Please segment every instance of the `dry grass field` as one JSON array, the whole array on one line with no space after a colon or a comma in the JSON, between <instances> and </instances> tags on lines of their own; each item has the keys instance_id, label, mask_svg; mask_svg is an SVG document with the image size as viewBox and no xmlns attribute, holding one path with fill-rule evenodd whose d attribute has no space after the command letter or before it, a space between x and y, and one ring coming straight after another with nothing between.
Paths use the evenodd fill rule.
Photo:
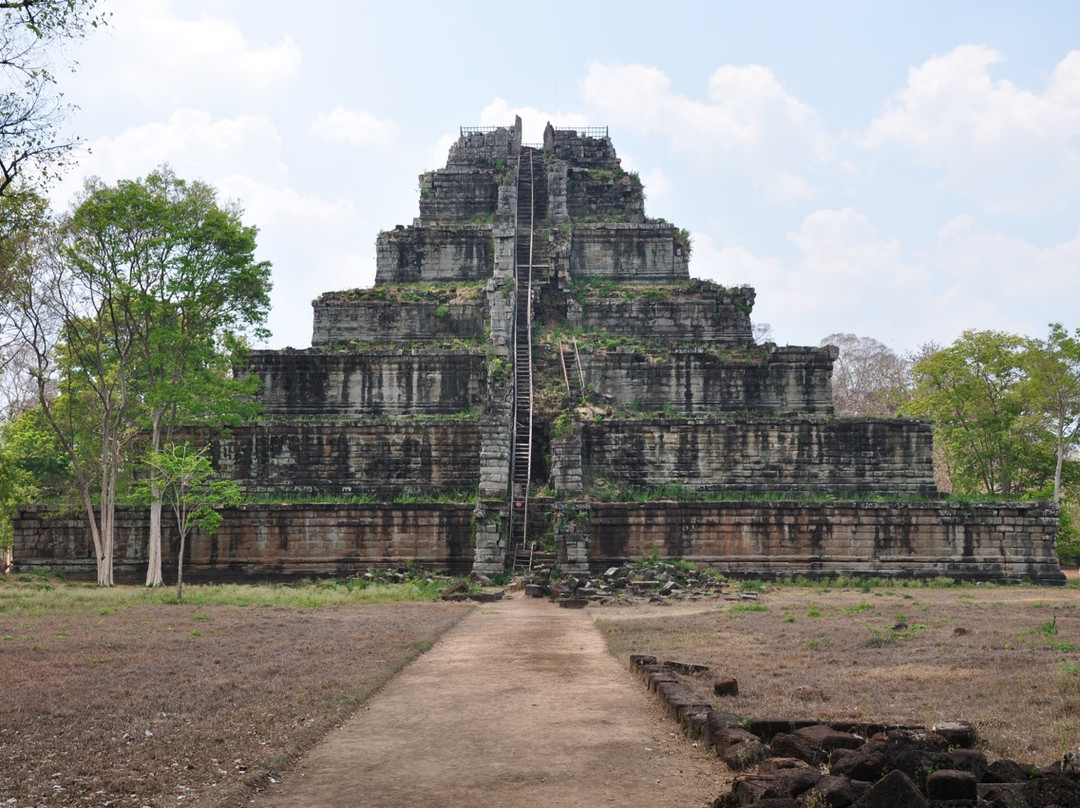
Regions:
<instances>
[{"instance_id":1,"label":"dry grass field","mask_svg":"<svg viewBox=\"0 0 1080 808\"><path fill-rule=\"evenodd\" d=\"M977 728L987 755L1046 765L1080 745L1080 589L1003 586L927 587L853 586L762 586L756 601L734 599L632 609L610 609L598 622L613 652L625 660L631 652L706 664L712 668L697 686L721 709L752 717L782 717L928 724L953 720L970 720ZM714 674L736 676L740 687L737 698L714 698L708 684Z\"/></svg>"},{"instance_id":2,"label":"dry grass field","mask_svg":"<svg viewBox=\"0 0 1080 808\"><path fill-rule=\"evenodd\" d=\"M270 587L190 587L180 605L169 592L67 585L32 575L0 582L0 675L5 703L0 711L0 806L235 806L248 804L254 789L269 782L470 609L457 604L389 601L438 595L411 584L357 591L342 586ZM739 679L740 696L715 703L739 714L925 723L966 718L978 727L987 754L1046 764L1080 744L1080 589L1067 588L866 586L851 582L846 586L757 586L757 600L741 600L733 583L729 595L667 605L623 604L588 609L624 666L631 651L702 663Z\"/></svg>"},{"instance_id":3,"label":"dry grass field","mask_svg":"<svg viewBox=\"0 0 1080 808\"><path fill-rule=\"evenodd\" d=\"M5 700L0 715L0 806L196 806L214 808L247 804L252 790L266 782L355 710L361 702L469 610L457 604L402 602L365 603L361 593L349 593L345 588L284 591L279 588L222 587L208 593L209 587L189 587L183 604L170 603L172 592L63 586L47 582L0 583L0 676Z\"/></svg>"}]
</instances>

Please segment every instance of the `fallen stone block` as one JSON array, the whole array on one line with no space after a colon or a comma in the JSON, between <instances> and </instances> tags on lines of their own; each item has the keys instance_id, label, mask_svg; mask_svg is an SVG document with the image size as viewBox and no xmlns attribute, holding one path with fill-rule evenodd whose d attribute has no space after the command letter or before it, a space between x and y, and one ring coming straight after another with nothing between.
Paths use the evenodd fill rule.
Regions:
<instances>
[{"instance_id":1,"label":"fallen stone block","mask_svg":"<svg viewBox=\"0 0 1080 808\"><path fill-rule=\"evenodd\" d=\"M895 770L890 772L878 781L858 800L854 804L855 808L922 808L926 808L928 804L926 799L912 780L901 771Z\"/></svg>"},{"instance_id":2,"label":"fallen stone block","mask_svg":"<svg viewBox=\"0 0 1080 808\"><path fill-rule=\"evenodd\" d=\"M948 768L972 773L978 782L982 781L988 769L988 762L986 756L983 752L972 749L954 749L947 754L952 764Z\"/></svg>"},{"instance_id":3,"label":"fallen stone block","mask_svg":"<svg viewBox=\"0 0 1080 808\"><path fill-rule=\"evenodd\" d=\"M838 749L856 749L864 745L865 739L857 735L838 731L826 725L820 724L795 730L795 734L828 754Z\"/></svg>"},{"instance_id":4,"label":"fallen stone block","mask_svg":"<svg viewBox=\"0 0 1080 808\"><path fill-rule=\"evenodd\" d=\"M662 664L666 667L687 675L696 675L708 672L709 666L701 664L671 660L665 660Z\"/></svg>"},{"instance_id":5,"label":"fallen stone block","mask_svg":"<svg viewBox=\"0 0 1080 808\"><path fill-rule=\"evenodd\" d=\"M967 800L974 801L978 799L977 781L974 775L969 772L956 770L938 770L928 774L926 778L926 796L932 800Z\"/></svg>"},{"instance_id":6,"label":"fallen stone block","mask_svg":"<svg viewBox=\"0 0 1080 808\"><path fill-rule=\"evenodd\" d=\"M794 719L775 717L767 717L750 719L747 725L748 730L767 742L778 733L791 733L798 729L816 725L821 722L813 720Z\"/></svg>"},{"instance_id":7,"label":"fallen stone block","mask_svg":"<svg viewBox=\"0 0 1080 808\"><path fill-rule=\"evenodd\" d=\"M733 697L738 695L738 681L733 677L722 677L713 682L713 691L716 696L729 696Z\"/></svg>"},{"instance_id":8,"label":"fallen stone block","mask_svg":"<svg viewBox=\"0 0 1080 808\"><path fill-rule=\"evenodd\" d=\"M970 748L974 747L977 739L975 727L968 721L954 721L937 724L931 727L931 731L943 737L951 747Z\"/></svg>"},{"instance_id":9,"label":"fallen stone block","mask_svg":"<svg viewBox=\"0 0 1080 808\"><path fill-rule=\"evenodd\" d=\"M742 770L756 764L764 758L767 752L766 747L756 735L741 728L729 728L716 731L712 737L712 744L719 758L733 770Z\"/></svg>"},{"instance_id":10,"label":"fallen stone block","mask_svg":"<svg viewBox=\"0 0 1080 808\"><path fill-rule=\"evenodd\" d=\"M810 804L826 805L832 808L847 808L852 805L863 795L868 791L872 784L861 781L854 781L844 777L833 775L828 775L822 777L807 793L806 801ZM820 795L817 803L812 802L816 795Z\"/></svg>"},{"instance_id":11,"label":"fallen stone block","mask_svg":"<svg viewBox=\"0 0 1080 808\"><path fill-rule=\"evenodd\" d=\"M772 738L769 748L772 756L798 759L810 764L819 765L826 763L829 758L825 752L812 744L806 739L796 734L780 733Z\"/></svg>"},{"instance_id":12,"label":"fallen stone block","mask_svg":"<svg viewBox=\"0 0 1080 808\"><path fill-rule=\"evenodd\" d=\"M1021 763L1007 759L1001 759L989 763L982 781L992 783L1026 783L1039 774L1037 767L1028 763Z\"/></svg>"},{"instance_id":13,"label":"fallen stone block","mask_svg":"<svg viewBox=\"0 0 1080 808\"><path fill-rule=\"evenodd\" d=\"M715 747L714 738L717 733L722 730L732 728L742 728L742 717L733 713L723 712L709 709L703 734L703 739L707 747Z\"/></svg>"},{"instance_id":14,"label":"fallen stone block","mask_svg":"<svg viewBox=\"0 0 1080 808\"><path fill-rule=\"evenodd\" d=\"M629 656L631 669L638 669L646 665L657 665L657 659L654 655L640 654L633 654Z\"/></svg>"},{"instance_id":15,"label":"fallen stone block","mask_svg":"<svg viewBox=\"0 0 1080 808\"><path fill-rule=\"evenodd\" d=\"M651 692L656 692L660 684L667 683L679 683L677 675L667 669L659 668L654 670L650 670L646 675L646 679L648 688Z\"/></svg>"},{"instance_id":16,"label":"fallen stone block","mask_svg":"<svg viewBox=\"0 0 1080 808\"><path fill-rule=\"evenodd\" d=\"M680 682L659 682L656 687L656 692L661 698L669 713L678 720L682 718L683 714L689 712L706 712L711 706L705 702L690 688Z\"/></svg>"}]
</instances>

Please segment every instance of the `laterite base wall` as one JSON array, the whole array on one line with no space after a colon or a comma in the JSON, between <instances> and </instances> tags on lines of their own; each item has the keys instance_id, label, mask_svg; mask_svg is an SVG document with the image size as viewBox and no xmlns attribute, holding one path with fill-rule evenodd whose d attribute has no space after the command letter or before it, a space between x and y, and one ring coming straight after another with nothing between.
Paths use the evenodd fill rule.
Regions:
<instances>
[{"instance_id":1,"label":"laterite base wall","mask_svg":"<svg viewBox=\"0 0 1080 808\"><path fill-rule=\"evenodd\" d=\"M475 504L257 505L224 510L220 530L211 537L197 531L190 535L185 560L185 580L222 582L231 580L295 578L312 575L347 575L373 566L413 560L429 568L463 572L471 568L473 557L473 512ZM47 566L74 578L95 578L91 534L81 513L60 517L45 507L32 506L21 509L15 520L14 552L15 570ZM139 506L118 508L115 577L120 582L140 582L145 578L148 512ZM174 580L178 542L174 527L166 520L165 575Z\"/></svg>"},{"instance_id":2,"label":"laterite base wall","mask_svg":"<svg viewBox=\"0 0 1080 808\"><path fill-rule=\"evenodd\" d=\"M854 575L929 578L939 576L977 580L1005 580L1060 584L1065 581L1056 557L1057 508L1053 504L1024 502L966 505L944 502L914 503L807 503L783 502L591 504L589 565L596 570L653 554L699 562L725 571L759 577Z\"/></svg>"}]
</instances>

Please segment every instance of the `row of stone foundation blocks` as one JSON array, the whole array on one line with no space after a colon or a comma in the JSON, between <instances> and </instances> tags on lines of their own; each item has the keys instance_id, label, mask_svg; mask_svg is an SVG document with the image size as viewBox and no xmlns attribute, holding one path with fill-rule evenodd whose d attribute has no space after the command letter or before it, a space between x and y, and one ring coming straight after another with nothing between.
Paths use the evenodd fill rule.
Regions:
<instances>
[{"instance_id":1,"label":"row of stone foundation blocks","mask_svg":"<svg viewBox=\"0 0 1080 808\"><path fill-rule=\"evenodd\" d=\"M752 719L717 710L682 679L686 676L701 677L708 667L673 661L659 663L654 655L631 655L630 664L686 733L709 747L733 771L742 772L712 804L718 808L752 805L762 808L809 808L813 806L868 808L964 808L968 806L1047 808L1057 805L1080 806L1080 779L1070 761L1042 767L1005 760L991 762L976 748L976 729L966 721L951 722L930 727L860 722L829 722L784 718ZM731 678L717 681L716 692L730 692L738 687Z\"/></svg>"}]
</instances>

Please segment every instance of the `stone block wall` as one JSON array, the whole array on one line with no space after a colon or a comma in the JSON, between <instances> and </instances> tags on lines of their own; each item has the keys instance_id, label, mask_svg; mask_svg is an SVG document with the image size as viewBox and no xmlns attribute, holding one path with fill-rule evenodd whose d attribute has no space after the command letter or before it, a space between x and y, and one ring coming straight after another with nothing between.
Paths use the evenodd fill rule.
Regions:
<instances>
[{"instance_id":1,"label":"stone block wall","mask_svg":"<svg viewBox=\"0 0 1080 808\"><path fill-rule=\"evenodd\" d=\"M667 407L686 415L726 412L757 414L832 413L831 372L837 349L830 346L825 348L776 348L767 352L762 348L761 360L729 359L706 350L674 349L664 358L654 358L629 348L620 348L614 351L582 350L580 354L585 376L598 392L625 406L637 407L645 411L658 411Z\"/></svg>"},{"instance_id":2,"label":"stone block wall","mask_svg":"<svg viewBox=\"0 0 1080 808\"><path fill-rule=\"evenodd\" d=\"M581 304L573 300L568 301L567 321L570 326L610 334L665 341L672 345L699 344L741 346L754 344L750 315L755 297L753 288L744 287L728 290L701 284L688 290L684 287L652 287L652 295L591 300Z\"/></svg>"},{"instance_id":3,"label":"stone block wall","mask_svg":"<svg viewBox=\"0 0 1080 808\"><path fill-rule=\"evenodd\" d=\"M189 434L197 445L210 445L212 463L219 474L238 483L246 497L313 495L344 495L371 494L388 499L401 495L436 495L475 492L479 482L480 431L477 421L420 421L383 419L358 422L282 420L247 424L231 429L226 435L193 429Z\"/></svg>"},{"instance_id":4,"label":"stone block wall","mask_svg":"<svg viewBox=\"0 0 1080 808\"><path fill-rule=\"evenodd\" d=\"M222 510L223 520L217 533L209 536L196 529L189 537L185 558L185 580L222 582L232 580L304 577L314 575L350 575L372 566L413 560L431 568L462 572L470 569L473 558L473 504L414 503L405 505L375 504L249 505ZM91 537L82 513L61 515L45 506L22 507L14 520L14 546L17 570L47 566L79 579L94 579L95 570ZM122 506L117 511L115 576L118 582L139 583L145 578L149 519L146 507ZM174 579L179 542L173 521L163 520L163 571L167 579Z\"/></svg>"},{"instance_id":5,"label":"stone block wall","mask_svg":"<svg viewBox=\"0 0 1080 808\"><path fill-rule=\"evenodd\" d=\"M489 220L495 214L498 204L499 186L503 177L502 171L497 172L491 167L465 167L449 165L443 168L420 175L419 221L424 225L472 222L478 220Z\"/></svg>"},{"instance_id":6,"label":"stone block wall","mask_svg":"<svg viewBox=\"0 0 1080 808\"><path fill-rule=\"evenodd\" d=\"M610 137L590 137L572 129L556 129L550 126L545 130L543 147L544 151L574 166L583 166L606 170L617 170L622 167Z\"/></svg>"},{"instance_id":7,"label":"stone block wall","mask_svg":"<svg viewBox=\"0 0 1080 808\"><path fill-rule=\"evenodd\" d=\"M514 127L500 127L488 132L476 132L460 137L450 148L447 164L453 166L489 167L500 158L507 160L515 154L521 142L521 130L519 125Z\"/></svg>"},{"instance_id":8,"label":"stone block wall","mask_svg":"<svg viewBox=\"0 0 1080 808\"><path fill-rule=\"evenodd\" d=\"M664 283L683 281L689 279L688 254L676 244L676 229L673 225L658 223L601 223L573 225L570 255L570 273L573 278L608 279L618 281Z\"/></svg>"},{"instance_id":9,"label":"stone block wall","mask_svg":"<svg viewBox=\"0 0 1080 808\"><path fill-rule=\"evenodd\" d=\"M475 552L473 569L484 574L504 573L506 564L506 537L508 532L509 514L508 505L504 502L494 502L480 500L474 513L475 521Z\"/></svg>"},{"instance_id":10,"label":"stone block wall","mask_svg":"<svg viewBox=\"0 0 1080 808\"><path fill-rule=\"evenodd\" d=\"M701 492L828 492L841 497L858 495L937 496L932 463L932 425L910 419L793 419L681 420L661 419L601 421L582 425L582 463L587 484L598 477L647 491L670 483Z\"/></svg>"},{"instance_id":11,"label":"stone block wall","mask_svg":"<svg viewBox=\"0 0 1080 808\"><path fill-rule=\"evenodd\" d=\"M565 186L565 199L567 212L572 219L580 221L593 219L629 222L640 222L644 220L644 192L640 180L620 170L613 171L571 167L566 171Z\"/></svg>"},{"instance_id":12,"label":"stone block wall","mask_svg":"<svg viewBox=\"0 0 1080 808\"><path fill-rule=\"evenodd\" d=\"M380 233L376 241L376 285L422 282L431 283L450 283L490 278L493 273L494 249L491 224L458 224L450 226L403 227ZM497 193L491 204L491 210L482 215L487 217L494 213L497 203Z\"/></svg>"},{"instance_id":13,"label":"stone block wall","mask_svg":"<svg viewBox=\"0 0 1080 808\"><path fill-rule=\"evenodd\" d=\"M1025 581L1061 585L1065 580L1056 558L1057 506L1033 502L963 504L939 502L911 503L838 502L698 503L657 502L642 504L592 503L590 524L591 536L590 565L597 570L658 552L661 556L699 562L728 572L762 577L855 574L869 576L927 578L941 576L961 579Z\"/></svg>"},{"instance_id":14,"label":"stone block wall","mask_svg":"<svg viewBox=\"0 0 1080 808\"><path fill-rule=\"evenodd\" d=\"M313 302L314 313L312 345L316 347L351 342L394 344L422 343L452 339L479 341L487 339L487 308L483 300L441 302L385 300L344 299L340 296L325 295Z\"/></svg>"},{"instance_id":15,"label":"stone block wall","mask_svg":"<svg viewBox=\"0 0 1080 808\"><path fill-rule=\"evenodd\" d=\"M442 349L339 352L314 349L299 351L252 351L245 371L262 379L262 390L257 397L268 416L344 416L442 414L459 413L480 406L487 378L487 362L484 350Z\"/></svg>"}]
</instances>

